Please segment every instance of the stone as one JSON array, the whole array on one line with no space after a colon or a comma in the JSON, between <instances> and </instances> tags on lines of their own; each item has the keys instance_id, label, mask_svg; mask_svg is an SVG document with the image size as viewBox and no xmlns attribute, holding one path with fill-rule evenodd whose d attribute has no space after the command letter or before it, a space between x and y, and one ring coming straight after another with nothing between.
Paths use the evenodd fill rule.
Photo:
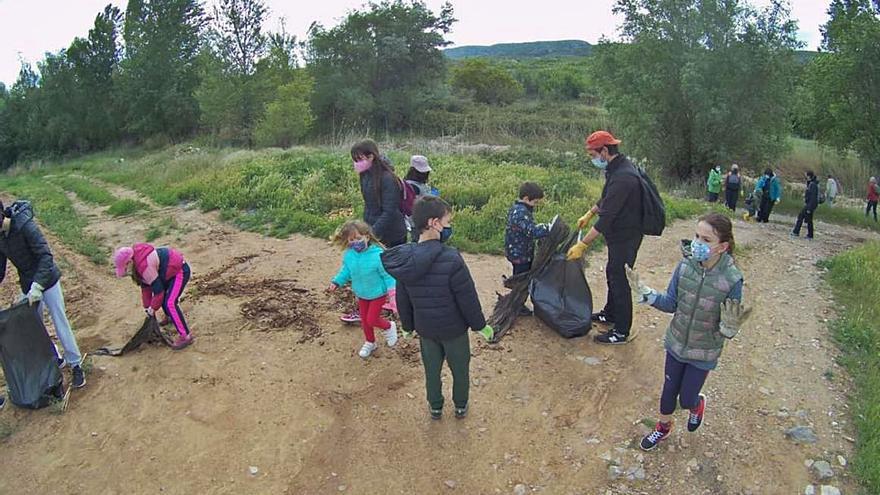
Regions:
<instances>
[{"instance_id":1,"label":"stone","mask_svg":"<svg viewBox=\"0 0 880 495\"><path fill-rule=\"evenodd\" d=\"M847 461L843 456L839 455L837 457L838 462L841 467L846 467L847 465Z\"/></svg>"},{"instance_id":2,"label":"stone","mask_svg":"<svg viewBox=\"0 0 880 495\"><path fill-rule=\"evenodd\" d=\"M644 468L640 466L636 467L633 467L627 470L627 479L631 481L642 481L646 479L646 473Z\"/></svg>"},{"instance_id":3,"label":"stone","mask_svg":"<svg viewBox=\"0 0 880 495\"><path fill-rule=\"evenodd\" d=\"M624 475L625 473L619 466L615 465L610 465L608 471L609 479L616 480Z\"/></svg>"},{"instance_id":4,"label":"stone","mask_svg":"<svg viewBox=\"0 0 880 495\"><path fill-rule=\"evenodd\" d=\"M837 488L833 486L827 485L822 485L820 489L820 495L841 495L841 491Z\"/></svg>"},{"instance_id":5,"label":"stone","mask_svg":"<svg viewBox=\"0 0 880 495\"><path fill-rule=\"evenodd\" d=\"M806 459L804 462L805 467L808 469L812 467L815 461L811 459Z\"/></svg>"},{"instance_id":6,"label":"stone","mask_svg":"<svg viewBox=\"0 0 880 495\"><path fill-rule=\"evenodd\" d=\"M342 492L346 491L347 487L346 485L339 485L337 488L339 492Z\"/></svg>"},{"instance_id":7,"label":"stone","mask_svg":"<svg viewBox=\"0 0 880 495\"><path fill-rule=\"evenodd\" d=\"M444 485L450 489L454 489L457 485L457 482L453 480L446 480L445 482L444 480Z\"/></svg>"},{"instance_id":8,"label":"stone","mask_svg":"<svg viewBox=\"0 0 880 495\"><path fill-rule=\"evenodd\" d=\"M595 366L601 364L601 359L594 357L584 357L583 360L584 363L591 366Z\"/></svg>"},{"instance_id":9,"label":"stone","mask_svg":"<svg viewBox=\"0 0 880 495\"><path fill-rule=\"evenodd\" d=\"M815 473L820 480L827 479L833 477L834 473L829 463L823 460L824 461L818 461L813 464L812 468Z\"/></svg>"},{"instance_id":10,"label":"stone","mask_svg":"<svg viewBox=\"0 0 880 495\"><path fill-rule=\"evenodd\" d=\"M249 466L248 472L249 470L250 475L255 476L259 473L259 470L257 466Z\"/></svg>"},{"instance_id":11,"label":"stone","mask_svg":"<svg viewBox=\"0 0 880 495\"><path fill-rule=\"evenodd\" d=\"M811 428L806 426L796 426L785 431L786 436L798 443L811 444L816 443L818 440L817 436Z\"/></svg>"},{"instance_id":12,"label":"stone","mask_svg":"<svg viewBox=\"0 0 880 495\"><path fill-rule=\"evenodd\" d=\"M599 444L600 442L600 440L599 439L594 437L594 438L587 439L585 442L588 444L594 445L595 444Z\"/></svg>"},{"instance_id":13,"label":"stone","mask_svg":"<svg viewBox=\"0 0 880 495\"><path fill-rule=\"evenodd\" d=\"M513 490L514 495L526 495L527 491L527 487L523 484L516 484Z\"/></svg>"},{"instance_id":14,"label":"stone","mask_svg":"<svg viewBox=\"0 0 880 495\"><path fill-rule=\"evenodd\" d=\"M815 495L816 491L814 486L812 485L807 485L804 490L804 495Z\"/></svg>"}]
</instances>

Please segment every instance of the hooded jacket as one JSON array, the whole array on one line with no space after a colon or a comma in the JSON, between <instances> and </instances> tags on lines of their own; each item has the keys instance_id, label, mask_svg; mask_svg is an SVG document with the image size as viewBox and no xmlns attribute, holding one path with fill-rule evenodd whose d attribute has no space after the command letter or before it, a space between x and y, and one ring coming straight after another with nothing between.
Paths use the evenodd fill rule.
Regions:
<instances>
[{"instance_id":1,"label":"hooded jacket","mask_svg":"<svg viewBox=\"0 0 880 495\"><path fill-rule=\"evenodd\" d=\"M61 273L54 261L53 256L43 235L34 219L33 211L30 203L26 201L17 201L10 206L11 220L10 231L5 234L0 234L0 283L5 278L7 261L11 261L18 271L21 291L26 294L30 289L32 282L36 282L45 289L49 289L57 283L60 278Z\"/></svg>"},{"instance_id":2,"label":"hooded jacket","mask_svg":"<svg viewBox=\"0 0 880 495\"><path fill-rule=\"evenodd\" d=\"M804 195L805 209L809 211L815 211L819 203L819 187L817 178L814 177L807 181Z\"/></svg>"},{"instance_id":3,"label":"hooded jacket","mask_svg":"<svg viewBox=\"0 0 880 495\"><path fill-rule=\"evenodd\" d=\"M476 331L483 329L486 323L473 280L463 259L458 251L435 240L398 246L382 253L381 258L386 271L397 280L396 302L404 331L417 331L421 337L444 341L459 337L469 329Z\"/></svg>"},{"instance_id":4,"label":"hooded jacket","mask_svg":"<svg viewBox=\"0 0 880 495\"><path fill-rule=\"evenodd\" d=\"M364 200L364 221L372 227L373 231L383 244L389 245L406 240L406 226L403 214L400 210L401 192L397 178L391 172L384 172L381 176L381 183L380 194L376 194L372 172L367 171L359 175L361 192Z\"/></svg>"}]
</instances>

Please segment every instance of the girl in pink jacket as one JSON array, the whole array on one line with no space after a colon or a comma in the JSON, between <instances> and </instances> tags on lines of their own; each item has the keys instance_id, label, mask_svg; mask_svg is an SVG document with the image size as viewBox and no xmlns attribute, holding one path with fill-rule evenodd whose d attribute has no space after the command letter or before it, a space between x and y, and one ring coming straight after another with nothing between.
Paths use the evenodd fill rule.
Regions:
<instances>
[{"instance_id":1,"label":"girl in pink jacket","mask_svg":"<svg viewBox=\"0 0 880 495\"><path fill-rule=\"evenodd\" d=\"M143 307L147 315L153 317L160 306L173 323L180 335L172 346L176 350L181 350L193 342L193 338L179 305L179 300L185 287L191 277L191 271L182 254L177 250L167 247L156 248L146 243L139 243L129 247L123 247L117 250L114 256L114 261L117 277L131 276L132 280L141 287Z\"/></svg>"}]
</instances>

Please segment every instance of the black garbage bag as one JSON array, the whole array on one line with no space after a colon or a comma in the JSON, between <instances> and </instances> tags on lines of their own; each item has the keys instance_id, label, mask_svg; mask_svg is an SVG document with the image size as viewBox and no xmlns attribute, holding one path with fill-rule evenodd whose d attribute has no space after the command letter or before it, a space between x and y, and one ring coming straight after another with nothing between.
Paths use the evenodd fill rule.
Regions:
<instances>
[{"instance_id":1,"label":"black garbage bag","mask_svg":"<svg viewBox=\"0 0 880 495\"><path fill-rule=\"evenodd\" d=\"M535 315L543 322L564 337L569 338L584 336L588 333L591 327L592 301L591 292L585 276L582 261L566 261L565 254L555 254L545 268L532 278L529 288Z\"/></svg>"},{"instance_id":2,"label":"black garbage bag","mask_svg":"<svg viewBox=\"0 0 880 495\"><path fill-rule=\"evenodd\" d=\"M11 402L20 407L35 409L47 406L52 402L63 397L63 381L54 346L38 313L37 306L31 306L26 302L22 302L0 312L0 356Z\"/></svg>"},{"instance_id":3,"label":"black garbage bag","mask_svg":"<svg viewBox=\"0 0 880 495\"><path fill-rule=\"evenodd\" d=\"M123 347L119 348L102 347L96 350L95 354L99 355L120 356L124 354L135 350L145 343L159 343L171 346L172 340L162 332L156 318L147 316L140 328L135 334Z\"/></svg>"}]
</instances>

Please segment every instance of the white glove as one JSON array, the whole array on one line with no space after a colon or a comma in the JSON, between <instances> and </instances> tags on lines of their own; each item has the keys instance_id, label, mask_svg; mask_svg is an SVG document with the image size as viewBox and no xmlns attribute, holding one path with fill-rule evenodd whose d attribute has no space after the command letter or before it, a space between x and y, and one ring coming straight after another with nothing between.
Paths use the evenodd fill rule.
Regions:
<instances>
[{"instance_id":1,"label":"white glove","mask_svg":"<svg viewBox=\"0 0 880 495\"><path fill-rule=\"evenodd\" d=\"M751 308L745 309L739 300L728 299L721 305L721 319L719 329L720 333L726 338L731 339L737 334L740 328L741 324L745 322L751 313Z\"/></svg>"},{"instance_id":2,"label":"white glove","mask_svg":"<svg viewBox=\"0 0 880 495\"><path fill-rule=\"evenodd\" d=\"M656 299L656 291L642 284L637 273L628 265L625 265L625 272L632 292L633 300L636 304L652 304Z\"/></svg>"},{"instance_id":3,"label":"white glove","mask_svg":"<svg viewBox=\"0 0 880 495\"><path fill-rule=\"evenodd\" d=\"M27 295L27 298L30 305L33 305L41 301L44 289L40 284L36 282L32 282L30 289Z\"/></svg>"}]
</instances>

